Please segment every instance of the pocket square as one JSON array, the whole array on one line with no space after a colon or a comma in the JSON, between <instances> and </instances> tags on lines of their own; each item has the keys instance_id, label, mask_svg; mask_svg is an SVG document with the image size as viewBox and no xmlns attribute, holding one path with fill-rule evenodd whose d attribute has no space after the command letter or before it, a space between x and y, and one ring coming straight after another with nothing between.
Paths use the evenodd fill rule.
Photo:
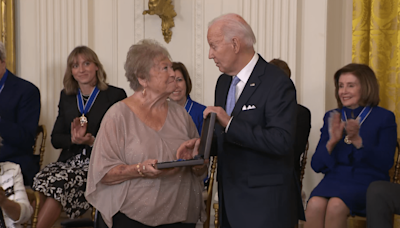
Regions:
<instances>
[{"instance_id":1,"label":"pocket square","mask_svg":"<svg viewBox=\"0 0 400 228\"><path fill-rule=\"evenodd\" d=\"M245 104L242 108L243 111L252 110L252 109L256 109L256 106L254 105L248 105L247 108Z\"/></svg>"}]
</instances>

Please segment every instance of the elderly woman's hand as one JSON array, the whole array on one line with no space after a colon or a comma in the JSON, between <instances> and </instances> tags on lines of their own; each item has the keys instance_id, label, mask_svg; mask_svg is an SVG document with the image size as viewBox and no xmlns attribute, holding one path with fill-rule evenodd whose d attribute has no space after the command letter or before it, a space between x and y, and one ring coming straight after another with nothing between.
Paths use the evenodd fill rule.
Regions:
<instances>
[{"instance_id":1,"label":"elderly woman's hand","mask_svg":"<svg viewBox=\"0 0 400 228\"><path fill-rule=\"evenodd\" d=\"M162 171L154 168L157 161L156 159L149 159L140 164L139 162L138 167L138 171L140 175L141 173L143 177L154 178L158 177L159 174L163 172Z\"/></svg>"},{"instance_id":2,"label":"elderly woman's hand","mask_svg":"<svg viewBox=\"0 0 400 228\"><path fill-rule=\"evenodd\" d=\"M176 155L177 159L183 159L188 160L186 159L191 159L196 155L198 154L199 145L200 143L200 139L198 138L193 138L195 139L191 139L182 143L180 147L178 148L177 153Z\"/></svg>"},{"instance_id":3,"label":"elderly woman's hand","mask_svg":"<svg viewBox=\"0 0 400 228\"><path fill-rule=\"evenodd\" d=\"M201 165L192 166L192 170L195 175L200 176L202 175L207 171L208 167L209 159L205 159L203 164Z\"/></svg>"},{"instance_id":4,"label":"elderly woman's hand","mask_svg":"<svg viewBox=\"0 0 400 228\"><path fill-rule=\"evenodd\" d=\"M186 159L191 159L196 155L198 154L199 144L200 146L200 140L199 138L195 138L187 141L181 144L181 145L178 149L177 154L177 158L179 159L183 159L188 160ZM203 174L207 170L209 161L207 158L204 163L205 164L194 166L192 167L192 171L197 175L199 176Z\"/></svg>"},{"instance_id":5,"label":"elderly woman's hand","mask_svg":"<svg viewBox=\"0 0 400 228\"><path fill-rule=\"evenodd\" d=\"M153 159L149 159L137 165L140 167L138 169L139 175L140 173L143 178L156 178L161 176L168 175L172 174L178 171L178 168L163 169L161 170L155 169L155 165L157 162L157 160Z\"/></svg>"}]
</instances>

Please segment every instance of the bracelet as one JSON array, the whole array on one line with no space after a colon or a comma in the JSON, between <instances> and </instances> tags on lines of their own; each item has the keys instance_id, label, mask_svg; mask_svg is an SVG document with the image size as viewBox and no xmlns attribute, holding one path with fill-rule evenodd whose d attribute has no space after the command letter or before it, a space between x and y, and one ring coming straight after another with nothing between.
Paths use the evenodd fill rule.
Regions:
<instances>
[{"instance_id":1,"label":"bracelet","mask_svg":"<svg viewBox=\"0 0 400 228\"><path fill-rule=\"evenodd\" d=\"M144 177L144 175L140 170L140 163L138 163L136 167L137 168L137 172L138 172L140 176Z\"/></svg>"}]
</instances>

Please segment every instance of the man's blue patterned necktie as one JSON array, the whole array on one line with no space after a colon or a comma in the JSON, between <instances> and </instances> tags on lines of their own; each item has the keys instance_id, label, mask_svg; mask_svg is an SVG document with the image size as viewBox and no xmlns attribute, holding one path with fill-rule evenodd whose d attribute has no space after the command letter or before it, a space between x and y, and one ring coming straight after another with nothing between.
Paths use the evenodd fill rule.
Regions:
<instances>
[{"instance_id":1,"label":"man's blue patterned necktie","mask_svg":"<svg viewBox=\"0 0 400 228\"><path fill-rule=\"evenodd\" d=\"M236 76L234 76L232 81L230 87L227 98L226 107L226 111L229 116L230 116L234 108L236 101L235 97L236 91L236 86L240 80L241 79Z\"/></svg>"}]
</instances>

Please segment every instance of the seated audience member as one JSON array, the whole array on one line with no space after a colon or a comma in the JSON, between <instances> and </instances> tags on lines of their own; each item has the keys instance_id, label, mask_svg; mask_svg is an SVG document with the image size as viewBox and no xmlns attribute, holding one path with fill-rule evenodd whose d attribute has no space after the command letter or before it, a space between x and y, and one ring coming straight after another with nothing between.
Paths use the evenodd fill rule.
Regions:
<instances>
[{"instance_id":1,"label":"seated audience member","mask_svg":"<svg viewBox=\"0 0 400 228\"><path fill-rule=\"evenodd\" d=\"M30 218L33 212L33 209L29 202L25 189L22 173L19 165L14 163L8 162L0 162L0 206L2 213L4 221L4 225L7 227L13 227L18 228L22 227L21 224L27 222ZM2 140L0 137L0 150L2 146Z\"/></svg>"},{"instance_id":2,"label":"seated audience member","mask_svg":"<svg viewBox=\"0 0 400 228\"><path fill-rule=\"evenodd\" d=\"M79 46L74 49L67 58L67 67L64 76L64 89L61 91L59 103L59 111L51 136L51 141L54 148L62 150L57 162L48 165L36 175L34 180L33 189L41 193L41 209L39 214L37 227L41 228L46 227L50 227L55 223L63 209L71 219L79 216L86 212L90 207L84 196L86 185L87 174L92 147L103 117L107 110L115 103L127 97L123 89L111 86L106 83L106 74L95 52L86 46Z\"/></svg>"},{"instance_id":3,"label":"seated audience member","mask_svg":"<svg viewBox=\"0 0 400 228\"><path fill-rule=\"evenodd\" d=\"M188 72L184 64L179 62L173 62L172 66L176 76L177 88L169 97L170 99L175 101L182 106L183 106L190 115L197 128L199 135L201 135L201 131L203 122L203 111L207 108L203 105L196 102L191 99L190 94L192 87L192 83Z\"/></svg>"},{"instance_id":4,"label":"seated audience member","mask_svg":"<svg viewBox=\"0 0 400 228\"><path fill-rule=\"evenodd\" d=\"M3 138L3 146L0 150L0 162L8 161L19 164L22 170L24 184L30 186L32 183L34 175L39 171L39 156L33 154L32 148L34 144L36 132L38 125L40 113L40 93L38 88L30 82L16 76L6 69L6 54L4 44L0 41L0 137Z\"/></svg>"},{"instance_id":5,"label":"seated audience member","mask_svg":"<svg viewBox=\"0 0 400 228\"><path fill-rule=\"evenodd\" d=\"M156 163L190 157L177 155L181 149L190 148L199 142L197 129L190 116L182 106L167 99L177 86L174 72L168 51L155 41L145 39L130 47L125 64L126 77L130 83L130 87L135 91L133 95L111 107L103 119L94 147L90 162L86 193L86 198L100 213L108 227L118 228L123 227L169 227L194 228L198 219L205 220L204 202L202 200L202 179L207 169L206 165L159 170L155 168Z\"/></svg>"},{"instance_id":6,"label":"seated audience member","mask_svg":"<svg viewBox=\"0 0 400 228\"><path fill-rule=\"evenodd\" d=\"M393 228L393 214L400 214L400 184L392 183L388 181L375 181L368 186L366 207L367 227L370 228Z\"/></svg>"},{"instance_id":7,"label":"seated audience member","mask_svg":"<svg viewBox=\"0 0 400 228\"><path fill-rule=\"evenodd\" d=\"M335 94L338 104L338 108L326 113L324 119L324 125L321 130L321 137L311 162L311 166L315 172L325 174L324 178L311 193L306 210L306 222L304 227L346 227L348 215L355 215L366 216L366 192L370 183L379 180L389 180L388 170L393 166L393 159L396 147L397 133L394 113L378 106L379 100L379 86L375 75L371 68L366 65L353 63L345 66L337 71L334 76L335 88Z\"/></svg>"},{"instance_id":8,"label":"seated audience member","mask_svg":"<svg viewBox=\"0 0 400 228\"><path fill-rule=\"evenodd\" d=\"M294 147L293 145L295 155L294 158L294 165L298 181L300 178L300 159L301 155L305 152L305 150L310 132L311 126L311 114L309 109L297 103L296 134L295 133ZM281 69L290 79L291 76L291 71L286 62L282 60L278 59L273 59L268 63L275 65Z\"/></svg>"}]
</instances>

